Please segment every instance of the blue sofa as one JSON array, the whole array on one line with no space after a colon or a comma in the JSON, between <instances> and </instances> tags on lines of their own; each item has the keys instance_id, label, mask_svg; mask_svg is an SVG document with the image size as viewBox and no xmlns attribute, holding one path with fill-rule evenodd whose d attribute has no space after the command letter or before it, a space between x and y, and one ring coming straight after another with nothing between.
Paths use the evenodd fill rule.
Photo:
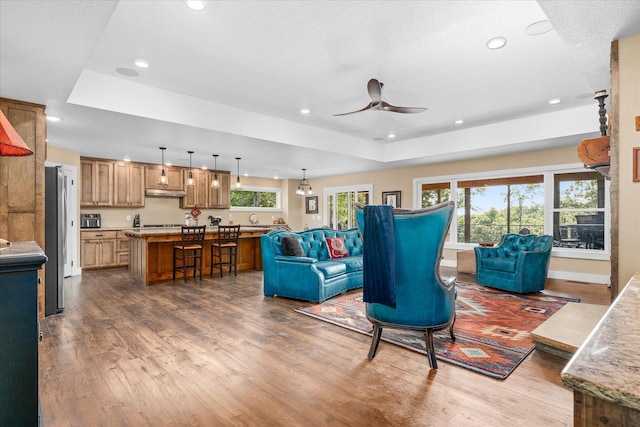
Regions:
<instances>
[{"instance_id":1,"label":"blue sofa","mask_svg":"<svg viewBox=\"0 0 640 427\"><path fill-rule=\"evenodd\" d=\"M307 230L294 232L280 229L261 236L261 245L263 265L264 296L281 296L315 302L320 302L349 290L362 287L363 281L363 250L362 237L358 228L340 231L328 228L315 228ZM342 237L349 256L338 258L330 258L326 238ZM285 255L283 251L282 239L292 237L299 241L304 256Z\"/></svg>"},{"instance_id":2,"label":"blue sofa","mask_svg":"<svg viewBox=\"0 0 640 427\"><path fill-rule=\"evenodd\" d=\"M503 236L499 245L495 247L474 247L476 258L476 280L478 284L518 293L526 293L539 291L544 289L548 271L551 250L553 243L553 237L546 235L525 235L508 233Z\"/></svg>"}]
</instances>

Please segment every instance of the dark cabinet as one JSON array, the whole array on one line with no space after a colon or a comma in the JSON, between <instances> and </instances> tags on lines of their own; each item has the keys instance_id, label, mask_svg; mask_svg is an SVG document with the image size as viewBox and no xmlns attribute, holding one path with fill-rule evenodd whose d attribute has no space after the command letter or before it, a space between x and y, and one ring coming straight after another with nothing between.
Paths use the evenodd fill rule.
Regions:
<instances>
[{"instance_id":1,"label":"dark cabinet","mask_svg":"<svg viewBox=\"0 0 640 427\"><path fill-rule=\"evenodd\" d=\"M38 272L47 259L40 247L33 242L15 242L10 247L0 250L0 324L0 426L37 426L39 422L38 417L38 343L39 339L37 303Z\"/></svg>"}]
</instances>

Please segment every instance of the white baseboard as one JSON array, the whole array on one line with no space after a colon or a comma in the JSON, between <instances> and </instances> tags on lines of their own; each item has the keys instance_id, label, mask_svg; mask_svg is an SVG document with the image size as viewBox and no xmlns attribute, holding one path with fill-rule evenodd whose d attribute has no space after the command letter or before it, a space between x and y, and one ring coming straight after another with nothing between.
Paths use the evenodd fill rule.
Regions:
<instances>
[{"instance_id":1,"label":"white baseboard","mask_svg":"<svg viewBox=\"0 0 640 427\"><path fill-rule=\"evenodd\" d=\"M570 281L603 284L610 285L610 276L573 272L550 270L547 277L549 278ZM457 268L457 264L456 260L441 260L441 266Z\"/></svg>"}]
</instances>

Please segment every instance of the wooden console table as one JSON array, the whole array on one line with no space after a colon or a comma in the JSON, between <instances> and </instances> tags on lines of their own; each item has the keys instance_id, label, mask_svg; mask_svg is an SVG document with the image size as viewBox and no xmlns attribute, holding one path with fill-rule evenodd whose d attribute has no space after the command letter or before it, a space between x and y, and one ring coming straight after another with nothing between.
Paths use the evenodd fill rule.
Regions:
<instances>
[{"instance_id":1,"label":"wooden console table","mask_svg":"<svg viewBox=\"0 0 640 427\"><path fill-rule=\"evenodd\" d=\"M637 314L640 310L640 272L637 272L624 288L591 333L589 337L581 346L562 372L561 377L564 384L574 390L574 426L640 426L640 376L637 371L640 366L640 355L637 349L637 344L640 337L640 324L637 320Z\"/></svg>"}]
</instances>

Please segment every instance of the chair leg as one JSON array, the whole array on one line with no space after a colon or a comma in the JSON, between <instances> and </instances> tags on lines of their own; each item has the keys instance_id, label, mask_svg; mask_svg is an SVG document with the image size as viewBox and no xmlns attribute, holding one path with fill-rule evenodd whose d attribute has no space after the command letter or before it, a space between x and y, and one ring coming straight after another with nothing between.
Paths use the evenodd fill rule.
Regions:
<instances>
[{"instance_id":1,"label":"chair leg","mask_svg":"<svg viewBox=\"0 0 640 427\"><path fill-rule=\"evenodd\" d=\"M434 346L433 341L433 329L429 328L425 333L425 338L427 354L429 359L429 364L432 369L438 369Z\"/></svg>"},{"instance_id":2,"label":"chair leg","mask_svg":"<svg viewBox=\"0 0 640 427\"><path fill-rule=\"evenodd\" d=\"M174 247L173 252L173 260L172 264L173 270L173 279L175 282L176 274L176 250Z\"/></svg>"},{"instance_id":3,"label":"chair leg","mask_svg":"<svg viewBox=\"0 0 640 427\"><path fill-rule=\"evenodd\" d=\"M184 282L186 285L187 281L187 268L188 266L186 252L184 249L182 252L183 261L182 259L183 271L182 269L183 273Z\"/></svg>"},{"instance_id":4,"label":"chair leg","mask_svg":"<svg viewBox=\"0 0 640 427\"><path fill-rule=\"evenodd\" d=\"M456 317L455 311L454 313L454 318L449 328L450 336L452 341L455 342L456 339L453 328L455 323Z\"/></svg>"},{"instance_id":5,"label":"chair leg","mask_svg":"<svg viewBox=\"0 0 640 427\"><path fill-rule=\"evenodd\" d=\"M369 359L373 359L375 356L380 341L382 330L383 329L380 325L376 323L373 330L372 336L372 340L368 356Z\"/></svg>"},{"instance_id":6,"label":"chair leg","mask_svg":"<svg viewBox=\"0 0 640 427\"><path fill-rule=\"evenodd\" d=\"M231 257L231 253L233 256L233 268L234 276L237 276L237 247L235 247L230 249L230 257ZM231 262L231 258L230 258L230 262Z\"/></svg>"}]
</instances>

